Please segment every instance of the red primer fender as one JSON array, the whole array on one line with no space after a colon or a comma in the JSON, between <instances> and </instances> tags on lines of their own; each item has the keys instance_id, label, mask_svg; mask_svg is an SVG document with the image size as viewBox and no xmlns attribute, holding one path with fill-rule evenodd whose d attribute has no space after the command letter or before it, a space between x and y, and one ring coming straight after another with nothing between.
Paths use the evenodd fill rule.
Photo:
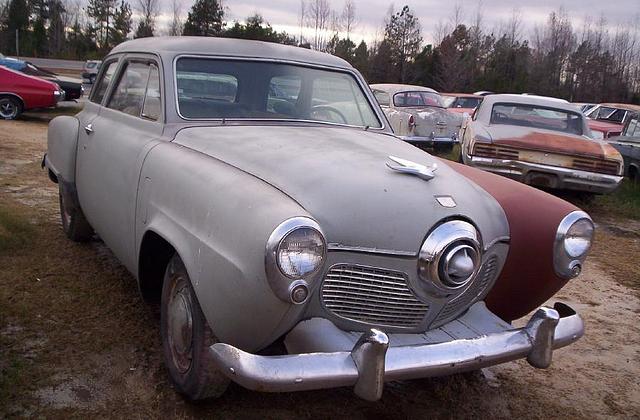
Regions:
<instances>
[{"instance_id":1,"label":"red primer fender","mask_svg":"<svg viewBox=\"0 0 640 420\"><path fill-rule=\"evenodd\" d=\"M575 206L557 197L507 178L450 161L441 161L482 188L494 197L503 208L508 220L511 238L509 252L502 272L485 300L489 309L506 321L510 321L522 317L541 305L563 287L568 282L556 275L553 266L553 250L556 232L560 222L569 213L579 209Z\"/></svg>"}]
</instances>

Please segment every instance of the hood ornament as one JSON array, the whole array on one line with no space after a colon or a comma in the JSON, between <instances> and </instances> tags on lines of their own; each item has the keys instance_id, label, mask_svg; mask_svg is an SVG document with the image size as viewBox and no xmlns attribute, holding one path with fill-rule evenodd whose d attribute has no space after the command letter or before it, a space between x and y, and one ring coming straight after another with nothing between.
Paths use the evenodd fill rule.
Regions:
<instances>
[{"instance_id":1,"label":"hood ornament","mask_svg":"<svg viewBox=\"0 0 640 420\"><path fill-rule=\"evenodd\" d=\"M434 163L432 166L427 166L420 164L407 160L393 156L387 156L392 161L396 163L394 164L386 163L387 167L395 171L408 174L415 175L427 181L432 180L435 176L435 172L437 169L437 164Z\"/></svg>"}]
</instances>

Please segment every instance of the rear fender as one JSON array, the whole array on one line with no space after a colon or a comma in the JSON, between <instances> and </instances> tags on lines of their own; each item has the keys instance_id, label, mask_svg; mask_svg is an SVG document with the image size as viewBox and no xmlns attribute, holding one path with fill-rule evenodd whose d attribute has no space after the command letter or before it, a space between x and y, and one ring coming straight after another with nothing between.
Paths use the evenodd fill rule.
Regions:
<instances>
[{"instance_id":1,"label":"rear fender","mask_svg":"<svg viewBox=\"0 0 640 420\"><path fill-rule=\"evenodd\" d=\"M45 164L58 180L62 179L66 182L71 183L75 183L75 174L77 149L79 126L79 122L75 117L67 116L60 116L55 118L49 123L48 130L48 150Z\"/></svg>"}]
</instances>

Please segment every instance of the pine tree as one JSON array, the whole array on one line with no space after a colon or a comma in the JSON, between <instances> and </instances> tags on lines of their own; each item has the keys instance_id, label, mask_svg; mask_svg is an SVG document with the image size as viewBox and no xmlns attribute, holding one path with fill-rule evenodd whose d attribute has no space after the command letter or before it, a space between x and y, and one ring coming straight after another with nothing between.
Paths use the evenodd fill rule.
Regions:
<instances>
[{"instance_id":1,"label":"pine tree","mask_svg":"<svg viewBox=\"0 0 640 420\"><path fill-rule=\"evenodd\" d=\"M204 36L216 36L220 34L222 30L224 13L223 9L218 0L197 0L188 14L187 20L184 25L183 35Z\"/></svg>"}]
</instances>

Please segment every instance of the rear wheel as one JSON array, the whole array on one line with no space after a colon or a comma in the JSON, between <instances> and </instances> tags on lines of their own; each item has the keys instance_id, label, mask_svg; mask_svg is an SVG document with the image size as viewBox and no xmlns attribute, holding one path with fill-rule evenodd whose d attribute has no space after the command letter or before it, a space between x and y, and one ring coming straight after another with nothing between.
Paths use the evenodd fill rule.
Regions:
<instances>
[{"instance_id":1,"label":"rear wheel","mask_svg":"<svg viewBox=\"0 0 640 420\"><path fill-rule=\"evenodd\" d=\"M65 191L60 181L59 186L59 199L61 219L63 229L67 237L72 240L78 242L85 242L90 240L93 235L93 229L85 217L79 205L72 205L70 194Z\"/></svg>"},{"instance_id":2,"label":"rear wheel","mask_svg":"<svg viewBox=\"0 0 640 420\"><path fill-rule=\"evenodd\" d=\"M186 269L179 256L175 254L170 261L166 269L162 293L161 314L161 330L164 358L171 379L177 391L191 400L196 400L220 396L227 388L229 381L222 373L217 370L209 351L209 347L217 341L205 319L193 289Z\"/></svg>"},{"instance_id":3,"label":"rear wheel","mask_svg":"<svg viewBox=\"0 0 640 420\"><path fill-rule=\"evenodd\" d=\"M90 84L94 84L96 80L96 75L94 74L90 75L89 78Z\"/></svg>"},{"instance_id":4,"label":"rear wheel","mask_svg":"<svg viewBox=\"0 0 640 420\"><path fill-rule=\"evenodd\" d=\"M12 120L16 118L21 114L22 110L22 105L19 100L13 97L9 96L0 97L0 118L7 120Z\"/></svg>"}]
</instances>

